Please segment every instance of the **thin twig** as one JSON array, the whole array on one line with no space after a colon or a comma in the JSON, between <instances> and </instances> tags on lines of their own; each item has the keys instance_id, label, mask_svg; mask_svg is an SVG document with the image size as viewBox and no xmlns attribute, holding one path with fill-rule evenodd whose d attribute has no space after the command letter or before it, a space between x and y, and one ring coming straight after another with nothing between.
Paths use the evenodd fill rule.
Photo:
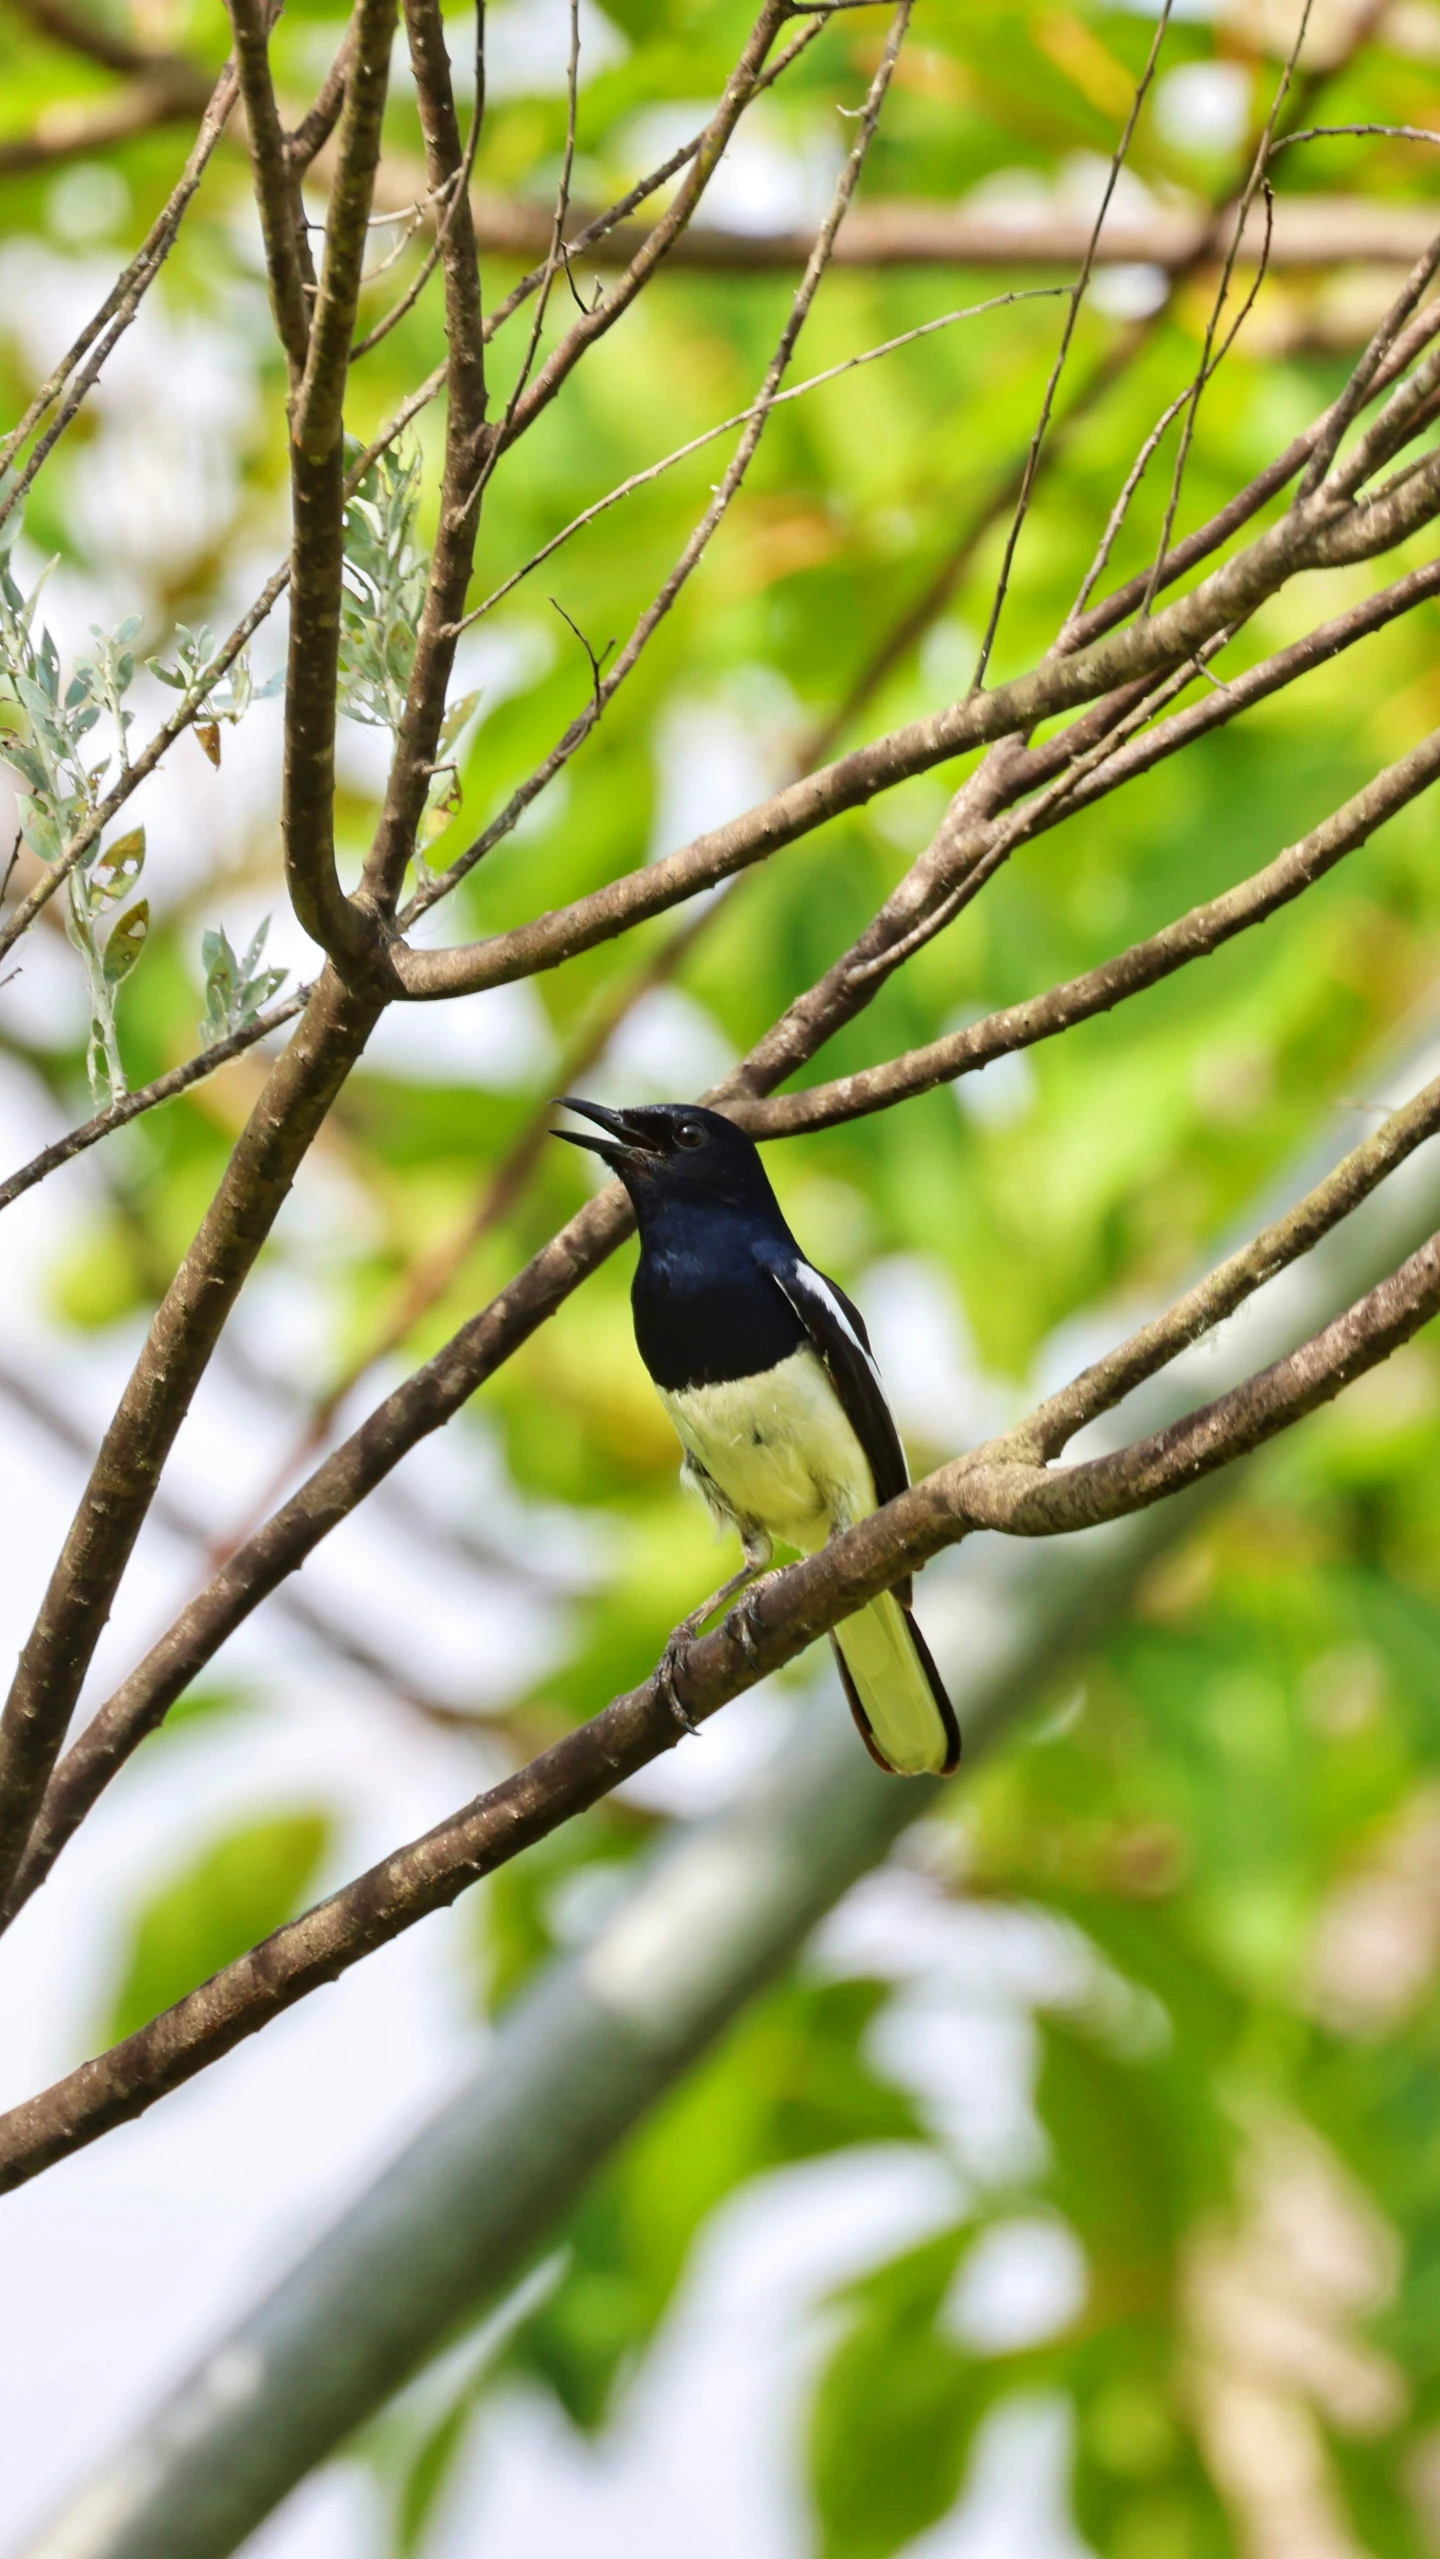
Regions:
<instances>
[{"instance_id":1,"label":"thin twig","mask_svg":"<svg viewBox=\"0 0 1440 2559\"><path fill-rule=\"evenodd\" d=\"M163 265L239 94L238 74L232 60L220 74L181 177L139 249L104 302L33 397L19 422L0 444L0 525L22 502L37 473L85 399L121 336L134 320L144 296ZM72 384L61 413L13 481L4 477L27 439L68 385ZM98 338L103 341L76 383L70 379Z\"/></svg>"},{"instance_id":2,"label":"thin twig","mask_svg":"<svg viewBox=\"0 0 1440 2559\"><path fill-rule=\"evenodd\" d=\"M485 617L543 562L612 507L654 481L710 443L751 421L759 404L754 401L620 483L574 518L466 615L456 628L459 633ZM994 296L981 303L946 313L859 353L777 393L771 403L772 410L796 400L854 370L957 323L1018 302L1055 297L1069 289L1061 286L1022 289Z\"/></svg>"},{"instance_id":3,"label":"thin twig","mask_svg":"<svg viewBox=\"0 0 1440 2559\"><path fill-rule=\"evenodd\" d=\"M568 611L552 596L549 600L579 642L587 658L591 672L594 715L597 724L602 714L604 705L601 694L601 678L605 660L617 645L616 637L612 637L598 653Z\"/></svg>"},{"instance_id":4,"label":"thin twig","mask_svg":"<svg viewBox=\"0 0 1440 2559\"><path fill-rule=\"evenodd\" d=\"M254 1020L139 1089L127 1093L62 1138L45 1147L14 1174L0 1182L0 1211L61 1166L120 1128L197 1084L302 1012L314 989L308 984L259 1015Z\"/></svg>"},{"instance_id":5,"label":"thin twig","mask_svg":"<svg viewBox=\"0 0 1440 2559\"><path fill-rule=\"evenodd\" d=\"M473 115L462 168L451 187L440 223L417 276L396 303L351 351L351 366L382 342L417 303L442 257L460 190L468 189L480 127L479 106Z\"/></svg>"},{"instance_id":6,"label":"thin twig","mask_svg":"<svg viewBox=\"0 0 1440 2559\"><path fill-rule=\"evenodd\" d=\"M1440 1239L1434 1239L1297 1350L1175 1424L1103 1457L1060 1469L1037 1462L1032 1435L1047 1425L1064 1443L1072 1428L1056 1399L1025 1423L927 1477L813 1556L768 1578L742 1621L738 1611L685 1648L680 1666L687 1712L698 1723L932 1555L980 1528L1023 1537L1063 1534L1148 1507L1263 1444L1389 1356L1440 1309ZM601 1797L680 1738L664 1676L659 1670L550 1749L273 1935L131 2036L0 2118L0 2187L13 2188L137 2114L273 2019ZM1167 1332L1192 1340L1209 1316L1201 1288L1112 1356L1105 1383L1076 1381L1076 1410L1099 1393L1112 1402L1125 1356L1144 1375L1173 1355ZM1308 1246L1373 1187L1377 1174L1361 1148L1321 1205L1316 1194L1266 1239L1270 1262ZM1215 1303L1250 1293L1233 1271L1212 1280ZM1411 1149L1435 1122L1406 1131Z\"/></svg>"},{"instance_id":7,"label":"thin twig","mask_svg":"<svg viewBox=\"0 0 1440 2559\"><path fill-rule=\"evenodd\" d=\"M638 620L609 674L597 684L591 706L581 714L471 847L448 870L418 888L399 919L402 931L447 893L501 840L585 741L693 573L738 492L760 442L782 380L830 259L834 240L864 166L914 0L899 0L879 66L870 85L862 120L763 383L726 472L658 595ZM398 969L415 956L398 948L391 956Z\"/></svg>"},{"instance_id":8,"label":"thin twig","mask_svg":"<svg viewBox=\"0 0 1440 2559\"><path fill-rule=\"evenodd\" d=\"M1079 977L882 1065L801 1092L748 1105L737 1114L757 1137L773 1138L825 1127L885 1109L1097 1017L1223 946L1293 902L1440 777L1440 732L1435 732L1307 835L1249 878ZM1035 825L1018 833L1039 832L1046 813L1037 810Z\"/></svg>"},{"instance_id":9,"label":"thin twig","mask_svg":"<svg viewBox=\"0 0 1440 2559\"><path fill-rule=\"evenodd\" d=\"M1115 543L1151 458L1173 420L1194 396L1194 383L1186 385L1169 403L1146 438L1118 496L1093 559L1055 645L1062 650L1081 623L1093 591L1108 564ZM1232 349L1253 308L1266 272L1273 229L1273 197L1267 187L1264 196L1266 214L1265 235L1254 281L1231 328L1210 363L1205 379L1207 384Z\"/></svg>"},{"instance_id":10,"label":"thin twig","mask_svg":"<svg viewBox=\"0 0 1440 2559\"><path fill-rule=\"evenodd\" d=\"M970 687L973 693L982 689L1003 610L1014 558L1029 506L1054 403L1093 269L1098 243L1146 96L1152 83L1169 22L1173 0L1162 0L1152 41L1119 142L1115 147L1079 273L1071 290L1069 307L1028 450L1016 506L1008 533L997 584Z\"/></svg>"},{"instance_id":11,"label":"thin twig","mask_svg":"<svg viewBox=\"0 0 1440 2559\"><path fill-rule=\"evenodd\" d=\"M1201 398L1210 375L1212 350L1228 295L1247 216L1264 183L1271 145L1305 39L1314 0L1303 0L1296 32L1235 213L1232 234L1209 317L1175 463L1160 538L1140 609L1143 618L1150 614L1159 585L1161 565L1169 549Z\"/></svg>"},{"instance_id":12,"label":"thin twig","mask_svg":"<svg viewBox=\"0 0 1440 2559\"><path fill-rule=\"evenodd\" d=\"M485 488L512 433L519 405L532 374L555 276L562 260L564 229L568 214L578 123L578 96L581 43L579 0L569 0L570 35L566 87L566 129L549 246L539 281L529 337L518 375L508 398L502 424L490 443L467 505L473 513L479 507Z\"/></svg>"},{"instance_id":13,"label":"thin twig","mask_svg":"<svg viewBox=\"0 0 1440 2559\"><path fill-rule=\"evenodd\" d=\"M1272 160L1287 148L1319 139L1347 136L1393 138L1432 145L1440 144L1440 131L1406 125L1374 123L1356 123L1308 127L1279 137L1271 144L1269 156Z\"/></svg>"}]
</instances>

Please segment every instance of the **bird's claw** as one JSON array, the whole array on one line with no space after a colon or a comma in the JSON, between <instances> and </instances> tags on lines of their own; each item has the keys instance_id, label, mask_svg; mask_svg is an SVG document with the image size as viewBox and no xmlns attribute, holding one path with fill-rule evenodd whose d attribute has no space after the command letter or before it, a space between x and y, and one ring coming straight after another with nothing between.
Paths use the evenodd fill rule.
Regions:
<instances>
[{"instance_id":1,"label":"bird's claw","mask_svg":"<svg viewBox=\"0 0 1440 2559\"><path fill-rule=\"evenodd\" d=\"M673 1637L664 1650L657 1674L657 1686L673 1717L684 1733L698 1737L700 1728L681 1701L676 1681L676 1672L679 1665L680 1646Z\"/></svg>"},{"instance_id":2,"label":"bird's claw","mask_svg":"<svg viewBox=\"0 0 1440 2559\"><path fill-rule=\"evenodd\" d=\"M734 1611L735 1627L742 1650L751 1669L759 1677L762 1668L757 1645L756 1609L759 1590L753 1589L744 1594Z\"/></svg>"}]
</instances>

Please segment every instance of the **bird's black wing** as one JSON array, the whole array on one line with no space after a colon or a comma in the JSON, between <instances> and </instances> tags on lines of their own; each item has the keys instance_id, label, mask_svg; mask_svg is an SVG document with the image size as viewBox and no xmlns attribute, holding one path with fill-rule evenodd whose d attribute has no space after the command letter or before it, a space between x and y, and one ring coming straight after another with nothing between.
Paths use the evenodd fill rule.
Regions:
<instances>
[{"instance_id":1,"label":"bird's black wing","mask_svg":"<svg viewBox=\"0 0 1440 2559\"><path fill-rule=\"evenodd\" d=\"M882 1506L908 1487L907 1461L859 1312L838 1285L810 1266L793 1246L787 1251L761 1245L758 1256L802 1322L808 1342L822 1362L870 1465L878 1504ZM908 1575L892 1586L906 1614L910 1638L933 1697L945 1740L944 1774L959 1764L961 1741L954 1711L930 1651L911 1613L914 1586ZM871 1755L887 1771L894 1765L881 1748L834 1629L830 1642L853 1716Z\"/></svg>"},{"instance_id":2,"label":"bird's black wing","mask_svg":"<svg viewBox=\"0 0 1440 2559\"><path fill-rule=\"evenodd\" d=\"M810 1265L793 1248L787 1253L762 1249L761 1258L802 1323L810 1344L824 1365L871 1468L878 1505L884 1505L908 1486L908 1469L901 1441L871 1351L862 1317L840 1288Z\"/></svg>"}]
</instances>

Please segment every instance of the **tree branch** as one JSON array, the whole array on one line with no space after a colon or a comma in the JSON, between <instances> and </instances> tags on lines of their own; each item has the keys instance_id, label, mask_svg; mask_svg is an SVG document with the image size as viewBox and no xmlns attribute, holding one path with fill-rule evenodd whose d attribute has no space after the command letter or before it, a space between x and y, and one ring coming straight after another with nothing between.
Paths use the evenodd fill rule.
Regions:
<instances>
[{"instance_id":1,"label":"tree branch","mask_svg":"<svg viewBox=\"0 0 1440 2559\"><path fill-rule=\"evenodd\" d=\"M1183 1419L1104 1457L1056 1471L1027 1458L1026 1424L939 1470L820 1551L759 1585L742 1635L737 1611L683 1649L678 1670L687 1711L697 1723L795 1655L854 1609L978 1527L1026 1538L1060 1535L1148 1507L1245 1455L1382 1360L1440 1309L1440 1236L1432 1239L1304 1344ZM658 1672L518 1772L285 1927L129 2038L0 2119L0 2190L11 2188L145 2109L293 2005L608 1792L680 1739Z\"/></svg>"},{"instance_id":2,"label":"tree branch","mask_svg":"<svg viewBox=\"0 0 1440 2559\"><path fill-rule=\"evenodd\" d=\"M289 1191L294 1174L368 1035L380 1008L352 996L327 973L255 1106L210 1208L153 1321L147 1341L118 1406L20 1661L0 1721L0 1892L15 1871L101 1631L171 1446L226 1319Z\"/></svg>"},{"instance_id":3,"label":"tree branch","mask_svg":"<svg viewBox=\"0 0 1440 2559\"><path fill-rule=\"evenodd\" d=\"M119 1128L196 1085L302 1013L315 988L304 986L258 1015L253 1021L145 1085L122 1095L83 1124L41 1150L15 1173L0 1182L0 1212L54 1171Z\"/></svg>"},{"instance_id":4,"label":"tree branch","mask_svg":"<svg viewBox=\"0 0 1440 2559\"><path fill-rule=\"evenodd\" d=\"M277 1595L284 1615L326 1653L362 1675L378 1692L429 1721L484 1730L481 1719L434 1696L415 1679L410 1669L366 1640L349 1619L343 1619L300 1587ZM87 1470L93 1456L93 1438L35 1382L0 1357L0 1397L23 1413ZM157 1496L152 1510L155 1523L181 1545L206 1555L209 1543L204 1527L192 1508L169 1499L162 1490Z\"/></svg>"},{"instance_id":5,"label":"tree branch","mask_svg":"<svg viewBox=\"0 0 1440 2559\"><path fill-rule=\"evenodd\" d=\"M881 1110L1093 1018L1212 952L1291 902L1440 777L1440 731L1434 733L1256 874L1084 974L883 1065L790 1095L749 1104L732 1113L756 1138L778 1138L843 1122ZM1056 815L1069 814L1070 803L1062 803Z\"/></svg>"},{"instance_id":6,"label":"tree branch","mask_svg":"<svg viewBox=\"0 0 1440 2559\"><path fill-rule=\"evenodd\" d=\"M342 890L334 862L334 758L344 553L344 398L382 128L396 13L395 0L357 0L322 269L291 405L291 600L282 817L286 876L291 902L303 927L344 972L375 971L375 918ZM273 116L276 189L298 199L298 178L287 165L277 114ZM278 320L289 303L289 269L271 265ZM271 257L278 220L267 227L267 256ZM296 351L282 330L294 373Z\"/></svg>"},{"instance_id":7,"label":"tree branch","mask_svg":"<svg viewBox=\"0 0 1440 2559\"><path fill-rule=\"evenodd\" d=\"M484 336L476 250L464 181L483 113L483 95L477 82L474 135L469 149L462 144L438 0L406 0L406 23L431 187L446 194L439 247L444 266L447 360L447 429L438 526L405 706L388 781L385 803L365 872L364 894L386 915L392 914L425 808L455 654L457 623L472 572L480 509L471 500L487 444Z\"/></svg>"},{"instance_id":8,"label":"tree branch","mask_svg":"<svg viewBox=\"0 0 1440 2559\"><path fill-rule=\"evenodd\" d=\"M601 679L592 657L593 698L484 834L447 874L418 888L399 920L403 929L421 915L506 834L585 741L628 676L695 569L733 501L756 452L785 373L824 274L836 231L863 168L909 19L912 0L899 0L882 56L869 89L855 140L834 190L829 211L738 444L720 484L657 596L639 619L608 673ZM390 959L400 991L412 995L417 954L399 941L391 947Z\"/></svg>"},{"instance_id":9,"label":"tree branch","mask_svg":"<svg viewBox=\"0 0 1440 2559\"><path fill-rule=\"evenodd\" d=\"M309 335L308 264L298 171L290 166L269 66L269 0L229 0L241 93L243 100L276 329L289 363L292 389L304 373Z\"/></svg>"},{"instance_id":10,"label":"tree branch","mask_svg":"<svg viewBox=\"0 0 1440 2559\"><path fill-rule=\"evenodd\" d=\"M776 35L789 17L789 0L766 0L726 85L719 105L688 162L688 172L669 207L632 253L615 288L598 307L578 319L553 351L507 423L507 441L519 440L549 404L588 349L614 326L685 232L735 128L756 90ZM818 234L806 260L807 267L819 246Z\"/></svg>"},{"instance_id":11,"label":"tree branch","mask_svg":"<svg viewBox=\"0 0 1440 2559\"><path fill-rule=\"evenodd\" d=\"M313 105L301 121L285 138L286 157L292 168L303 175L329 140L342 112L354 43L353 29L348 27Z\"/></svg>"},{"instance_id":12,"label":"tree branch","mask_svg":"<svg viewBox=\"0 0 1440 2559\"><path fill-rule=\"evenodd\" d=\"M905 779L951 760L968 748L1024 732L1118 687L1184 666L1220 631L1238 629L1264 600L1302 571L1373 557L1428 523L1440 506L1440 457L1426 456L1408 482L1362 511L1319 495L1264 532L1177 601L1141 622L1050 658L1026 675L898 729L870 746L852 752L693 843L552 913L472 945L430 952L395 946L391 959L404 994L422 1000L475 991L558 965L758 860ZM437 881L427 904L464 876L477 847ZM1087 631L1107 612L1103 606L1084 618Z\"/></svg>"},{"instance_id":13,"label":"tree branch","mask_svg":"<svg viewBox=\"0 0 1440 2559\"><path fill-rule=\"evenodd\" d=\"M159 65L120 91L100 99L64 102L49 110L33 133L0 142L0 178L27 175L82 156L91 156L167 124L192 121L202 111L211 86L204 75L180 64Z\"/></svg>"},{"instance_id":14,"label":"tree branch","mask_svg":"<svg viewBox=\"0 0 1440 2559\"><path fill-rule=\"evenodd\" d=\"M139 249L101 306L30 401L19 422L0 442L0 475L8 472L22 446L62 392L95 341L103 336L104 344L67 400L62 414L30 457L24 472L0 490L0 524L7 519L83 400L159 272L179 230L180 224L227 122L240 86L235 66L227 62L207 102L197 138L175 189Z\"/></svg>"},{"instance_id":15,"label":"tree branch","mask_svg":"<svg viewBox=\"0 0 1440 2559\"><path fill-rule=\"evenodd\" d=\"M584 1952L551 1965L497 2021L478 2068L255 2310L192 2368L165 2402L56 2515L26 2559L64 2547L64 2535L102 2515L86 2559L152 2559L183 2531L188 2559L226 2559L316 2464L338 2449L457 2327L505 2292L557 2230L614 2148L729 2024L743 2002L785 1966L823 1913L938 1796L938 1780L888 1784L826 1701L722 1812L648 1864ZM1144 1571L1195 1515L1191 1502L1143 1514L1081 1552L1050 1544L989 1556L976 1595L988 1641L941 1656L973 1762L976 1746L999 1740L1062 1668L1073 1667ZM263 2376L245 2399L216 2387L215 2375L243 2369ZM675 1957L661 1969L624 1960L629 1950L663 1942ZM675 1931L674 1912L699 1908L708 1924Z\"/></svg>"},{"instance_id":16,"label":"tree branch","mask_svg":"<svg viewBox=\"0 0 1440 2559\"><path fill-rule=\"evenodd\" d=\"M1019 207L1000 218L935 201L875 198L851 210L836 245L834 265L864 270L939 267L1005 272L1064 269L1072 274L1085 255L1092 218L1060 209ZM1433 207L1422 199L1410 204L1379 197L1284 194L1276 198L1270 269L1302 274L1353 263L1410 268L1424 253L1434 233ZM1136 218L1112 208L1096 241L1094 262L1099 268L1145 264L1175 275L1223 257L1233 234L1234 214L1163 206ZM811 231L740 231L709 223L687 231L666 253L675 266L720 274L761 275L802 268L815 243ZM474 190L477 241L483 254L528 259L543 257L550 219L542 204ZM627 267L652 235L639 226L576 206L566 248L596 268ZM1242 231L1235 265L1252 271L1261 262L1264 222L1253 210ZM591 232L590 223L608 221L608 228Z\"/></svg>"}]
</instances>

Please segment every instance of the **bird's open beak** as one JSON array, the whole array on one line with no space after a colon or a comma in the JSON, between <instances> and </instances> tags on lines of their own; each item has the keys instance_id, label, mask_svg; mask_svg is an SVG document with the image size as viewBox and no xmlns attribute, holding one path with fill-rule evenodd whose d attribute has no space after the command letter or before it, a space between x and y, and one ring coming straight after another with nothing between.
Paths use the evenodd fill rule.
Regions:
<instances>
[{"instance_id":1,"label":"bird's open beak","mask_svg":"<svg viewBox=\"0 0 1440 2559\"><path fill-rule=\"evenodd\" d=\"M577 1112L611 1134L603 1138L571 1130L555 1130L550 1133L595 1154L616 1171L626 1164L633 1166L669 1153L667 1124L645 1108L614 1109L574 1097L557 1097L557 1106Z\"/></svg>"}]
</instances>

